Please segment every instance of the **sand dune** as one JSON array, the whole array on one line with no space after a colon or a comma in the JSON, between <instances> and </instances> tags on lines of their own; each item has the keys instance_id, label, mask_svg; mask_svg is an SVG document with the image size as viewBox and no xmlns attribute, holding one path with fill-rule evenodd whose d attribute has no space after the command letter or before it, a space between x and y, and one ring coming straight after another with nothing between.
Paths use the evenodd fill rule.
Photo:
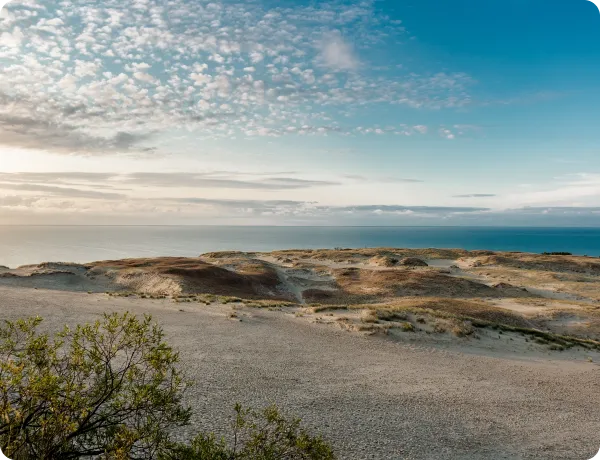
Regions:
<instances>
[{"instance_id":1,"label":"sand dune","mask_svg":"<svg viewBox=\"0 0 600 460\"><path fill-rule=\"evenodd\" d=\"M224 411L234 400L256 405L276 402L325 432L344 459L577 459L590 457L600 444L598 418L589 407L600 395L595 385L600 357L600 272L597 260L577 257L435 249L386 249L212 253L193 258L170 257L92 262L88 264L48 263L11 269L0 267L0 319L10 319L38 315L48 319L44 327L51 329L95 319L103 312L129 310L139 314L150 313L165 327L170 340L181 349L186 367L200 385L188 399L198 413L222 414L209 419L195 419L195 428L211 429L223 423Z\"/></svg>"}]
</instances>

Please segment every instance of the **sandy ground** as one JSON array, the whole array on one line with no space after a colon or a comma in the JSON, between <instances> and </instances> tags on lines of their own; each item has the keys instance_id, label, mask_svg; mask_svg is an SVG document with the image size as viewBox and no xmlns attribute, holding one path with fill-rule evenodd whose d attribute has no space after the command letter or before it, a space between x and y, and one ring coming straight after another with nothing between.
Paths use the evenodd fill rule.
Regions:
<instances>
[{"instance_id":1,"label":"sandy ground","mask_svg":"<svg viewBox=\"0 0 600 460\"><path fill-rule=\"evenodd\" d=\"M525 358L517 356L488 356L351 333L326 325L315 324L285 313L254 309L240 309L241 322L228 319L231 307L175 303L171 301L110 297L104 294L53 291L2 286L0 290L0 320L39 315L45 318L45 327L50 330L96 319L105 312L129 310L137 314L150 313L164 328L171 343L181 350L184 366L197 383L187 399L196 411L195 429L217 430L224 425L235 401L256 407L276 402L288 413L302 417L308 426L320 430L332 442L342 459L590 459L600 447L600 414L596 408L600 399L600 367L583 359L563 359L560 354Z\"/></svg>"}]
</instances>

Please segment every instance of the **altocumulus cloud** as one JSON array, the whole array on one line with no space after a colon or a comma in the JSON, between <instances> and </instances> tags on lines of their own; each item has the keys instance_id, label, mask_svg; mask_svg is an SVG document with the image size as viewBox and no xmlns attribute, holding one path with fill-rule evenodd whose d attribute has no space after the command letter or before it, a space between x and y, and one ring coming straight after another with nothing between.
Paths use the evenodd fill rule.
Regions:
<instances>
[{"instance_id":1,"label":"altocumulus cloud","mask_svg":"<svg viewBox=\"0 0 600 460\"><path fill-rule=\"evenodd\" d=\"M419 74L407 69L402 78L391 78L367 63L371 48L404 35L404 29L376 10L374 1L366 0L352 5L342 1L321 2L317 5L269 6L260 2L235 2L172 0L167 3L157 0L133 0L73 1L28 0L9 3L3 10L0 26L0 58L3 64L0 82L0 143L8 146L93 155L124 153L139 155L168 153L168 133L174 130L188 130L194 138L215 139L253 136L391 134L407 135L427 133L423 127L362 127L343 124L339 121L369 105L383 104L425 108L459 107L470 103L471 78L463 73L443 73Z\"/></svg>"}]
</instances>

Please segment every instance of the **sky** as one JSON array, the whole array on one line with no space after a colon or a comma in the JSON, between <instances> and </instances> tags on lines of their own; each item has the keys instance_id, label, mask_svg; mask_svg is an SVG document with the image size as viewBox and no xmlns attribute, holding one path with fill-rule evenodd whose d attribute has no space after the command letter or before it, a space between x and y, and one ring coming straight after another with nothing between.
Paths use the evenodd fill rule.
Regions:
<instances>
[{"instance_id":1,"label":"sky","mask_svg":"<svg viewBox=\"0 0 600 460\"><path fill-rule=\"evenodd\" d=\"M587 0L508 0L498 1L368 0L346 1L265 0L13 0L0 11L0 224L417 225L600 226L600 11Z\"/></svg>"}]
</instances>

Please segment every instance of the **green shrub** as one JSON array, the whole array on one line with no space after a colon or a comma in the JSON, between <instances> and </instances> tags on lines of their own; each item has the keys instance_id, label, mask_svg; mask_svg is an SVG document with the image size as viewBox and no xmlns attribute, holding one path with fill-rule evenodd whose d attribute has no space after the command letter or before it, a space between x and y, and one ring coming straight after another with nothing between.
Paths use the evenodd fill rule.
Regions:
<instances>
[{"instance_id":1,"label":"green shrub","mask_svg":"<svg viewBox=\"0 0 600 460\"><path fill-rule=\"evenodd\" d=\"M0 331L0 447L9 458L62 459L105 456L116 458L151 458L151 452L163 452L170 444L170 429L188 424L190 412L182 406L181 399L186 385L176 365L180 357L163 340L163 331L146 317L141 321L127 313L123 315L105 315L103 320L92 325L78 326L73 332L66 328L53 339L37 331L41 318L6 324Z\"/></svg>"},{"instance_id":2,"label":"green shrub","mask_svg":"<svg viewBox=\"0 0 600 460\"><path fill-rule=\"evenodd\" d=\"M12 460L100 459L105 460L236 460L241 459L288 460L335 459L331 449L320 437L312 437L300 427L300 420L285 420L274 406L258 414L237 405L233 436L234 442L231 446L211 435L201 433L189 444L176 443L171 437L180 427L188 425L192 413L182 405L182 398L188 385L178 367L179 355L163 341L163 331L146 316L141 321L130 313L108 315L91 325L78 326L73 332L67 328L52 338L38 331L41 318L9 322L0 331L0 449Z\"/></svg>"},{"instance_id":3,"label":"green shrub","mask_svg":"<svg viewBox=\"0 0 600 460\"><path fill-rule=\"evenodd\" d=\"M288 420L281 415L275 406L269 407L260 412L255 412L237 405L235 409L235 417L232 436L233 442L230 446L222 439L218 439L213 435L200 434L188 445L182 445L175 447L171 453L164 457L165 460L334 460L335 456L331 448L319 437L313 437L300 427L300 419Z\"/></svg>"},{"instance_id":4,"label":"green shrub","mask_svg":"<svg viewBox=\"0 0 600 460\"><path fill-rule=\"evenodd\" d=\"M400 324L400 329L405 332L415 332L415 330L414 325L409 322L405 322Z\"/></svg>"}]
</instances>

